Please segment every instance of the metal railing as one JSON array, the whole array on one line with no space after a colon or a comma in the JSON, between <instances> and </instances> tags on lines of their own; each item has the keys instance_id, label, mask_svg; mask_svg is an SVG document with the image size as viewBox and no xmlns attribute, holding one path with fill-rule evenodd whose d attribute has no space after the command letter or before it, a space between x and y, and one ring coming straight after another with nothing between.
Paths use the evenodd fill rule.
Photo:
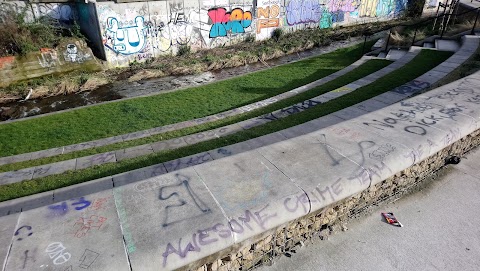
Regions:
<instances>
[{"instance_id":1,"label":"metal railing","mask_svg":"<svg viewBox=\"0 0 480 271\"><path fill-rule=\"evenodd\" d=\"M447 13L443 13L434 17L431 17L416 23L412 24L400 24L389 28L389 32L385 47L385 51L387 53L390 42L390 38L392 34L392 30L397 27L401 27L402 26L411 28L413 27L415 28L413 38L411 45L412 47L415 44L418 31L421 27L425 27L428 22L442 18L442 22L440 25L439 30L441 30L440 34L440 38L443 38L448 25L445 21L444 18L448 16L454 16L453 22L455 23L457 16L461 16L463 15L476 13L475 20L470 33L474 35L480 12L480 7L479 7L461 13L459 14L455 12ZM434 31L435 29L435 23L434 25Z\"/></svg>"}]
</instances>

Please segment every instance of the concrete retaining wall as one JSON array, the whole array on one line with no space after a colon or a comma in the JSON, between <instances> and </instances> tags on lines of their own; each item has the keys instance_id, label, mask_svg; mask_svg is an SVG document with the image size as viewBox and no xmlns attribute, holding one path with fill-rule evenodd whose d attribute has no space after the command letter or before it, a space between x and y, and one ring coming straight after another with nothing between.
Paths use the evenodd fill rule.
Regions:
<instances>
[{"instance_id":1,"label":"concrete retaining wall","mask_svg":"<svg viewBox=\"0 0 480 271\"><path fill-rule=\"evenodd\" d=\"M1 6L8 6L19 10L26 5L29 17L48 16L54 18L60 25L67 25L77 21L86 37L90 40L92 48L98 57L105 58L111 67L126 66L133 61L142 61L164 54L176 53L181 45L187 45L194 49L210 48L232 44L251 36L259 40L270 38L274 29L279 28L289 31L313 27L328 28L338 25L344 25L391 19L402 14L406 7L407 0L364 0L360 1L314 0L201 0L167 1L124 1L124 3L106 1L91 3L27 3L20 1L0 2Z\"/></svg>"},{"instance_id":2,"label":"concrete retaining wall","mask_svg":"<svg viewBox=\"0 0 480 271\"><path fill-rule=\"evenodd\" d=\"M95 58L90 48L81 40L71 39L63 42L56 48L42 48L41 51L29 53L25 56L12 56L0 58L0 87L4 87L14 82L25 80L51 74L63 73L79 69L86 71L97 71L102 69L101 65Z\"/></svg>"}]
</instances>

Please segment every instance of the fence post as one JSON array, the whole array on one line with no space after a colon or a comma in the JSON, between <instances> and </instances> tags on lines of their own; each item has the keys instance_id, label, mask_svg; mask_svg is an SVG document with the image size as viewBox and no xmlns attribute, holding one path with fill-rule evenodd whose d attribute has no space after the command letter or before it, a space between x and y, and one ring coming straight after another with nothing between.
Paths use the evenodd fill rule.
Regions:
<instances>
[{"instance_id":1,"label":"fence post","mask_svg":"<svg viewBox=\"0 0 480 271\"><path fill-rule=\"evenodd\" d=\"M477 21L478 21L479 13L480 10L478 9L477 8L477 12L475 21L471 31L471 35L475 35L475 29Z\"/></svg>"},{"instance_id":2,"label":"fence post","mask_svg":"<svg viewBox=\"0 0 480 271\"><path fill-rule=\"evenodd\" d=\"M389 41L391 35L392 29L391 27L388 35L386 46L385 49L385 53L389 52L388 51Z\"/></svg>"},{"instance_id":3,"label":"fence post","mask_svg":"<svg viewBox=\"0 0 480 271\"><path fill-rule=\"evenodd\" d=\"M364 55L365 47L367 39L367 36L364 32L364 41L362 51L362 55Z\"/></svg>"},{"instance_id":4,"label":"fence post","mask_svg":"<svg viewBox=\"0 0 480 271\"><path fill-rule=\"evenodd\" d=\"M414 46L415 41L418 28L417 26L415 29L415 30L412 43L411 46Z\"/></svg>"}]
</instances>

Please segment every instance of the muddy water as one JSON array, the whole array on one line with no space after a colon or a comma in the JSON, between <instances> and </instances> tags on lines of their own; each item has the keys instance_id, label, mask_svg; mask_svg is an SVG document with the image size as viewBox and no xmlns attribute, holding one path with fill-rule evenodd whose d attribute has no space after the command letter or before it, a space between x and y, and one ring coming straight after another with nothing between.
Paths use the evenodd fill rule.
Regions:
<instances>
[{"instance_id":1,"label":"muddy water","mask_svg":"<svg viewBox=\"0 0 480 271\"><path fill-rule=\"evenodd\" d=\"M276 59L265 62L259 62L243 66L207 72L195 75L177 76L171 76L134 82L121 81L101 87L93 91L78 93L62 96L49 97L41 99L8 103L0 105L0 121L10 120L22 118L69 109L103 102L146 95L156 94L169 92L177 90L181 88L192 87L240 75L251 72L265 69L309 57L333 51L339 48L347 47L354 43L356 43L362 38L351 38L350 40L334 42L329 46L292 54Z\"/></svg>"}]
</instances>

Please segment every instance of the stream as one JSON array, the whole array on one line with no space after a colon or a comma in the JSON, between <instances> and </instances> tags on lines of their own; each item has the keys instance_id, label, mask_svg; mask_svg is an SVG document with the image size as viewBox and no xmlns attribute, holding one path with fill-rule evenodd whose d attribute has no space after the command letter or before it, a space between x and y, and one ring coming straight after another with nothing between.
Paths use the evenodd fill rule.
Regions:
<instances>
[{"instance_id":1,"label":"stream","mask_svg":"<svg viewBox=\"0 0 480 271\"><path fill-rule=\"evenodd\" d=\"M0 121L12 120L74 108L89 105L126 98L157 94L171 92L182 88L193 87L233 77L252 72L269 68L302 59L330 52L340 48L347 47L362 40L362 37L354 37L349 40L333 42L328 46L292 54L264 62L260 62L232 68L210 71L195 75L173 76L142 80L135 82L121 81L105 85L88 92L83 92L37 99L0 104Z\"/></svg>"}]
</instances>

